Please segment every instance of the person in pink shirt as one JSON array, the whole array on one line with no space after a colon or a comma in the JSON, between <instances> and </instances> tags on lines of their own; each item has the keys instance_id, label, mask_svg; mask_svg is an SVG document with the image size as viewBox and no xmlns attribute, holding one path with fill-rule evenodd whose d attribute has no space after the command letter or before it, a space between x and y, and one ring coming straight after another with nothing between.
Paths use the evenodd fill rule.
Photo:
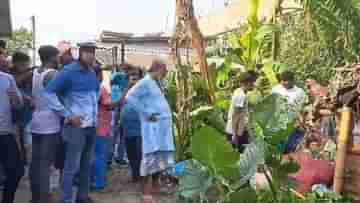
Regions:
<instances>
[{"instance_id":1,"label":"person in pink shirt","mask_svg":"<svg viewBox=\"0 0 360 203\"><path fill-rule=\"evenodd\" d=\"M107 162L107 148L109 143L108 136L110 128L111 120L111 113L109 110L109 106L111 103L111 98L109 93L107 89L102 85L101 86L100 89L98 105L97 124L97 132L95 148L95 159L93 163L92 170L92 175L95 179L92 189L96 190L100 190L105 188L105 178L107 167L106 160ZM101 84L103 79L102 72L99 66L95 70L98 79Z\"/></svg>"}]
</instances>

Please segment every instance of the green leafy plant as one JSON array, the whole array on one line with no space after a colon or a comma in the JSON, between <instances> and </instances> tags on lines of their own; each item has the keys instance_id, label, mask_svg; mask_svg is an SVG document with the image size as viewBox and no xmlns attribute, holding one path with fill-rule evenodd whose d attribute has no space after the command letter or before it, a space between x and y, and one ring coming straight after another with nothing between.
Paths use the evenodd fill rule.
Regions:
<instances>
[{"instance_id":1,"label":"green leafy plant","mask_svg":"<svg viewBox=\"0 0 360 203\"><path fill-rule=\"evenodd\" d=\"M212 178L212 184L219 192L219 202L238 202L245 190L249 194L254 194L253 198L246 198L248 202L252 199L256 202L256 193L249 185L249 181L255 174L260 165L265 165L269 172L272 178L268 180L273 193L273 201L278 201L278 190L286 178L287 174L297 171L297 164L293 162L282 162L282 156L281 151L277 146L289 135L289 131L293 128L291 124L295 118L294 113L285 110L286 107L282 107L284 100L279 96L273 95L268 97L255 106L250 113L251 133L254 139L252 143L247 146L243 154L240 154L232 148L231 144L226 139L224 134L209 126L204 126L198 130L192 138L191 147L192 156L197 162L203 166ZM185 179L190 178L185 174L180 180ZM204 196L202 193L201 197L203 200ZM211 188L206 185L206 189ZM190 194L184 190L185 194ZM204 191L204 188L198 190ZM197 193L190 193L195 195Z\"/></svg>"},{"instance_id":2,"label":"green leafy plant","mask_svg":"<svg viewBox=\"0 0 360 203\"><path fill-rule=\"evenodd\" d=\"M231 203L240 202L256 202L256 194L254 190L248 186L248 182L256 172L258 164L263 162L263 154L261 142L256 141L248 146L242 155L235 151L225 138L224 134L220 133L216 129L206 126L197 131L192 140L191 149L192 147L193 160L188 162L188 166L180 179L179 195L184 198L195 200L207 201L210 199L216 199L221 202L227 202ZM216 197L209 197L209 191L215 191ZM190 180L196 182L190 186L188 186ZM202 184L198 183L202 180Z\"/></svg>"},{"instance_id":3,"label":"green leafy plant","mask_svg":"<svg viewBox=\"0 0 360 203\"><path fill-rule=\"evenodd\" d=\"M351 201L346 198L336 197L330 194L322 195L311 193L305 197L305 199L299 197L291 191L291 185L287 180L288 174L295 173L299 168L298 164L294 161L283 161L283 155L282 150L279 146L287 139L289 134L293 130L294 122L297 116L298 109L289 107L285 99L277 95L272 95L267 97L251 108L249 122L251 135L253 141L246 147L245 152L241 154L234 150L231 145L226 139L224 134L212 127L202 124L202 127L194 132L191 141L191 146L192 160L189 161L184 173L180 178L179 196L194 202L205 202L236 203L240 202L253 203L257 202L266 203L274 202L281 203L330 202L344 203ZM249 183L259 168L262 168L266 175L271 190L254 190ZM200 116L212 107L208 107L195 112Z\"/></svg>"},{"instance_id":4,"label":"green leafy plant","mask_svg":"<svg viewBox=\"0 0 360 203\"><path fill-rule=\"evenodd\" d=\"M13 31L11 38L8 41L8 48L7 46L10 55L17 51L20 51L26 53L32 48L32 33L27 29L23 27L21 27Z\"/></svg>"},{"instance_id":5,"label":"green leafy plant","mask_svg":"<svg viewBox=\"0 0 360 203\"><path fill-rule=\"evenodd\" d=\"M166 79L166 89L165 94L170 105L173 110L174 130L176 138L176 152L178 160L185 160L191 158L192 154L190 149L190 145L192 137L197 129L198 129L205 125L211 126L221 132L223 132L225 128L225 123L224 114L226 109L228 109L229 103L226 96L222 96L220 92L224 91L217 88L217 99L214 106L210 105L209 97L207 87L204 81L198 73L194 72L191 73L193 94L191 100L192 98L192 109L191 109L189 122L191 122L190 127L186 130L185 134L180 137L176 134L176 128L179 121L178 116L181 112L177 112L177 94L178 88L176 84L176 71L171 71L168 75ZM218 73L222 71L217 71L214 76L216 78Z\"/></svg>"},{"instance_id":6,"label":"green leafy plant","mask_svg":"<svg viewBox=\"0 0 360 203\"><path fill-rule=\"evenodd\" d=\"M287 105L284 98L273 95L269 96L271 87L278 83L277 75L285 70L292 70L300 81L304 81L309 78L313 78L326 85L333 74L333 67L346 63L358 62L360 40L359 0L346 0L342 1L332 0L297 0L303 7L280 13L277 25L260 22L257 17L260 0L252 0L248 22L236 32L229 33L225 39L231 47L220 55L224 57L224 63L217 67L212 65L210 69L213 80L217 82L216 93L218 100L214 106L208 106L208 102L201 96L208 94L199 81L197 85L196 106L190 115L193 119L194 127L189 134L186 146L187 152L192 159L191 163L184 174L180 179L180 196L191 199L195 202L205 202L210 199L214 199L218 202L256 202L267 203L274 202L281 203L330 202L344 203L352 200L327 194L309 193L303 200L291 192L287 179L287 174L298 171L298 165L292 161L284 162L281 146L293 129L297 115L302 109ZM251 97L251 107L249 123L250 131L253 140L242 155L231 150L231 145L226 141L224 133L224 114L229 105L229 99L232 92L238 86L239 72L233 69L233 64L242 64L246 70L256 70L261 76L257 84L257 89ZM270 189L256 191L249 186L248 182L260 167L265 171ZM275 32L280 33L280 55L277 62L271 57L272 37ZM215 194L216 198L211 198L210 190ZM191 181L195 182L190 187Z\"/></svg>"}]
</instances>

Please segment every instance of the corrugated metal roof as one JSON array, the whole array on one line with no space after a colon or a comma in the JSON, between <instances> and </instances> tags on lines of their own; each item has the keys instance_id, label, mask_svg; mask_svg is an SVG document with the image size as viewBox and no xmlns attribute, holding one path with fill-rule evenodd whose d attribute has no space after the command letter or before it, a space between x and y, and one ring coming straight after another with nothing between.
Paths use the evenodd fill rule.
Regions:
<instances>
[{"instance_id":1,"label":"corrugated metal roof","mask_svg":"<svg viewBox=\"0 0 360 203\"><path fill-rule=\"evenodd\" d=\"M9 0L0 0L0 37L9 37L11 34L12 28L11 24L10 7Z\"/></svg>"}]
</instances>

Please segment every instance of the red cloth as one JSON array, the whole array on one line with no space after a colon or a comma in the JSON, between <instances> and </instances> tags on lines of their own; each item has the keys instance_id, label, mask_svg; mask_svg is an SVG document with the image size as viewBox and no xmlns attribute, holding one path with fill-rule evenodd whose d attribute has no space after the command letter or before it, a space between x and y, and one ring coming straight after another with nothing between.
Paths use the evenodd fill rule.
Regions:
<instances>
[{"instance_id":1,"label":"red cloth","mask_svg":"<svg viewBox=\"0 0 360 203\"><path fill-rule=\"evenodd\" d=\"M111 99L110 95L105 87L102 86L100 90L100 101L98 106L97 123L97 134L100 136L107 136L109 133L111 122L111 113L108 109L108 105L111 103Z\"/></svg>"},{"instance_id":2,"label":"red cloth","mask_svg":"<svg viewBox=\"0 0 360 203\"><path fill-rule=\"evenodd\" d=\"M316 160L312 159L308 154L302 153L295 158L300 166L300 168L298 172L289 176L295 178L298 183L298 186L296 190L301 193L309 192L314 184L320 184L331 185L332 181L333 181L334 171L334 165L332 165L329 161L321 160Z\"/></svg>"}]
</instances>

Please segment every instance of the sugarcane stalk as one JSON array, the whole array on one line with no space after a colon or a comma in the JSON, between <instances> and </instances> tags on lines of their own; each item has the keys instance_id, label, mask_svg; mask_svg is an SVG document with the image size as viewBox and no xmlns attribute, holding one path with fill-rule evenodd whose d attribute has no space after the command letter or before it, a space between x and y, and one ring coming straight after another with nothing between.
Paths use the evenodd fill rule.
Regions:
<instances>
[{"instance_id":1,"label":"sugarcane stalk","mask_svg":"<svg viewBox=\"0 0 360 203\"><path fill-rule=\"evenodd\" d=\"M340 194L343 190L344 183L345 169L345 164L347 152L348 142L349 138L349 134L351 131L351 119L352 109L349 107L344 106L342 110L341 115L340 121L340 125L337 148L336 161L336 163L334 181L334 192L338 194Z\"/></svg>"}]
</instances>

